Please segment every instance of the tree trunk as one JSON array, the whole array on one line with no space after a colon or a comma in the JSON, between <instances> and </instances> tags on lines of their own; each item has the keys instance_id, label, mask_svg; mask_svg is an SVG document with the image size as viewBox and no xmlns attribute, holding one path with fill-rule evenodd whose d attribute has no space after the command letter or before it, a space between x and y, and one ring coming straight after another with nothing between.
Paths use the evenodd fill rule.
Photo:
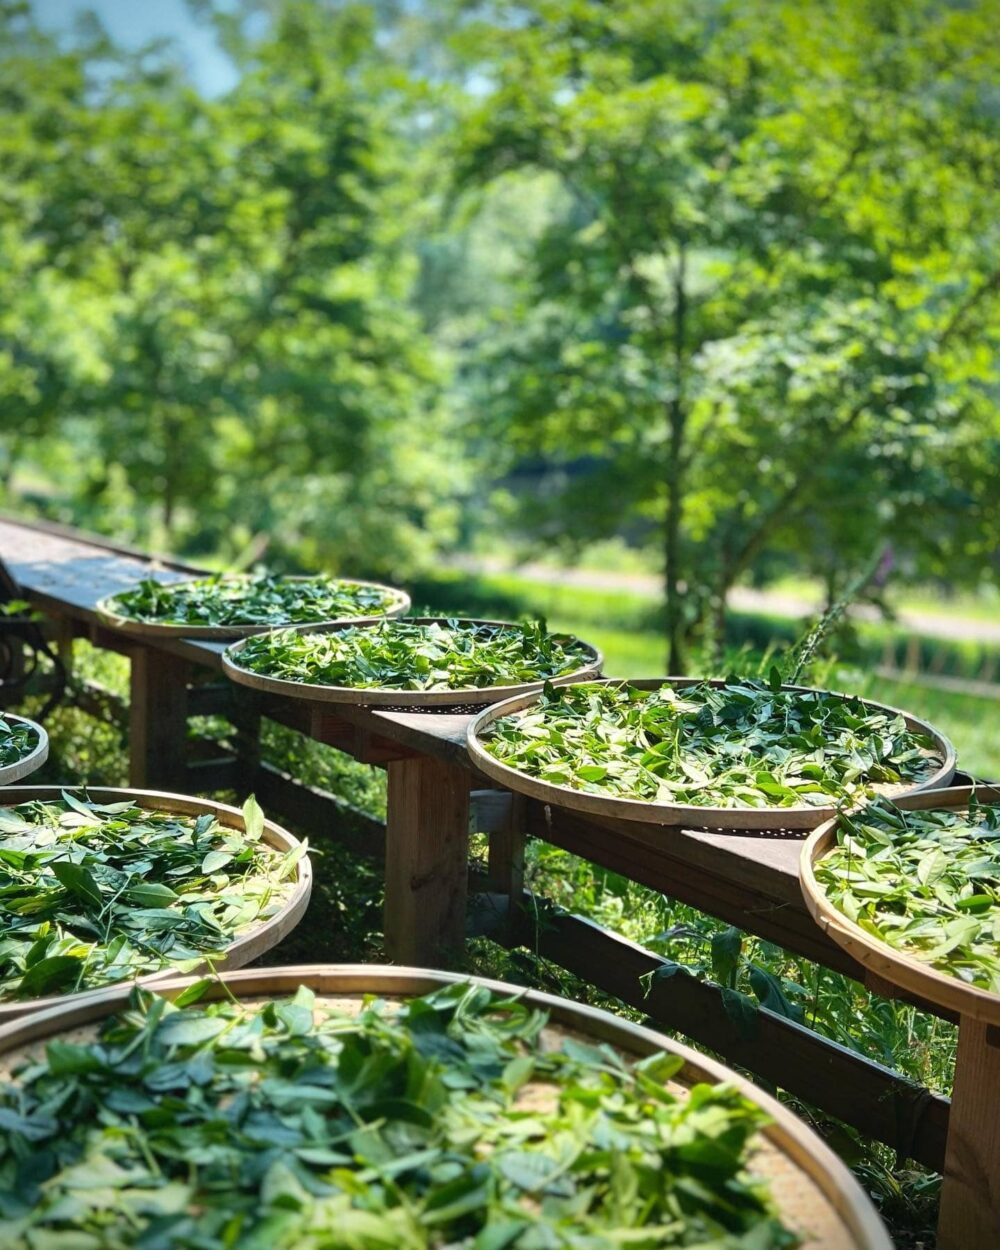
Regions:
<instances>
[{"instance_id":1,"label":"tree trunk","mask_svg":"<svg viewBox=\"0 0 1000 1250\"><path fill-rule=\"evenodd\" d=\"M673 353L675 370L674 393L667 407L668 427L668 461L666 465L665 570L665 592L667 647L667 673L676 675L684 673L684 638L683 607L681 599L680 554L684 480L682 455L687 415L684 390L685 351L687 305L686 286L686 251L681 243L674 273Z\"/></svg>"}]
</instances>

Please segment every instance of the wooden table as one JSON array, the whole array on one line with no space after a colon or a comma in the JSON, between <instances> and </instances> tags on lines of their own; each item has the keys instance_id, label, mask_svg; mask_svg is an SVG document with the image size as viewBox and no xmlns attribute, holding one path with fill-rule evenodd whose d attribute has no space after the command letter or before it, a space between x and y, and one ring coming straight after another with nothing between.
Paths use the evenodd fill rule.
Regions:
<instances>
[{"instance_id":1,"label":"wooden table","mask_svg":"<svg viewBox=\"0 0 1000 1250\"><path fill-rule=\"evenodd\" d=\"M711 833L580 815L502 792L474 772L464 747L469 715L383 711L256 696L248 718L265 715L365 761L387 768L388 812L385 830L385 949L398 964L445 966L463 946L466 928L469 830L490 834L488 891L515 904L522 901L524 840L532 835L837 971L866 981L865 969L815 926L800 896L798 869L799 838L774 834ZM655 985L648 998L638 979L665 961L578 918L567 918L533 939L535 947L570 970L762 1075L935 1168L943 1159L948 1100L911 1085L890 1070L763 1009L754 1037L741 1036L721 1012L718 989L689 977ZM103 628L93 608L100 599L148 576L176 579L193 571L75 533L0 518L0 554L30 600L59 622L66 633L126 654L131 660L130 783L138 788L207 789L183 757L188 715L207 707L191 676L218 673L222 644L173 638L154 645ZM265 798L267 778L251 758L242 765L241 786Z\"/></svg>"},{"instance_id":2,"label":"wooden table","mask_svg":"<svg viewBox=\"0 0 1000 1250\"><path fill-rule=\"evenodd\" d=\"M492 785L472 772L464 744L471 715L382 711L266 697L258 703L263 713L368 762L388 767L386 947L393 960L418 964L463 941L471 789ZM536 802L493 804L492 832L503 833L504 813L516 807L522 830L827 965L856 975L858 967L816 929L800 898L797 863L800 840L794 837L722 834L645 826L636 822L586 818ZM219 671L224 643L167 638L155 645L105 629L93 608L100 599L151 575L172 580L193 572L188 566L159 564L120 548L104 547L87 537L0 519L0 555L32 602L99 646L122 652L130 658L130 785L167 788L184 784L183 745L189 708L190 667ZM514 849L508 870L513 884L518 874Z\"/></svg>"}]
</instances>

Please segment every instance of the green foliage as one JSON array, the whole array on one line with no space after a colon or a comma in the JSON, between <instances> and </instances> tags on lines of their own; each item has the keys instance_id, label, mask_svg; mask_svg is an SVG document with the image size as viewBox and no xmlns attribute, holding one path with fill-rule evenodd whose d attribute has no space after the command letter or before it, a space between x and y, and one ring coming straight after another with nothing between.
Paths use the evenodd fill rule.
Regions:
<instances>
[{"instance_id":1,"label":"green foliage","mask_svg":"<svg viewBox=\"0 0 1000 1250\"><path fill-rule=\"evenodd\" d=\"M799 1243L780 1223L765 1185L746 1176L749 1150L766 1117L732 1087L699 1085L682 1099L663 1088L681 1062L660 1053L630 1067L610 1048L566 1038L557 1050L541 1044L544 1014L480 988L460 984L408 1002L391 1015L376 1001L354 1016L320 1005L304 986L293 998L251 1007L226 1002L201 1008L137 994L129 1011L105 1023L99 1043L50 1042L44 1058L0 1094L0 1116L7 1131L0 1149L0 1202L12 1244L33 1244L40 1232L113 1235L124 1245L146 1244L149 1237L200 1244L290 1247L333 1239L360 1250L462 1243L483 1250L539 1250L557 1244L617 1245L621 1230L648 1230L647 1244L773 1250ZM220 1136L220 1118L239 1128Z\"/></svg>"},{"instance_id":2,"label":"green foliage","mask_svg":"<svg viewBox=\"0 0 1000 1250\"><path fill-rule=\"evenodd\" d=\"M457 620L426 624L394 619L376 625L351 627L328 632L275 631L246 640L227 652L235 666L265 676L318 685L372 689L434 691L471 689L521 684L567 675L592 662L591 649L572 636L549 633L543 624L530 622L507 626Z\"/></svg>"},{"instance_id":3,"label":"green foliage","mask_svg":"<svg viewBox=\"0 0 1000 1250\"><path fill-rule=\"evenodd\" d=\"M36 731L31 725L9 720L0 713L0 767L8 767L18 763L32 752L38 745L38 736Z\"/></svg>"},{"instance_id":4,"label":"green foliage","mask_svg":"<svg viewBox=\"0 0 1000 1250\"><path fill-rule=\"evenodd\" d=\"M381 53L371 11L359 4L334 11L290 0L256 40L243 41L237 88L219 100L202 99L163 56L129 59L98 39L64 52L5 9L0 18L2 104L0 234L9 260L0 279L0 449L7 453L6 480L18 466L55 469L65 439L75 449L53 486L81 517L175 547L238 553L261 534L286 561L402 568L428 551L428 534L448 531L449 511L438 359L405 302L414 267L403 232L416 188L407 177L403 127L412 103L411 89Z\"/></svg>"},{"instance_id":5,"label":"green foliage","mask_svg":"<svg viewBox=\"0 0 1000 1250\"><path fill-rule=\"evenodd\" d=\"M948 810L905 811L883 801L852 816L843 815L838 824L837 847L816 865L816 879L834 905L869 934L896 950L970 984L1000 994L1000 806L972 803L967 812Z\"/></svg>"},{"instance_id":6,"label":"green foliage","mask_svg":"<svg viewBox=\"0 0 1000 1250\"><path fill-rule=\"evenodd\" d=\"M456 37L460 54L485 85L467 109L455 150L458 187L516 196L547 176L547 217L523 238L514 312L485 310L475 401L502 440L528 535L567 547L623 531L642 537L664 526L669 635L674 646L721 606L726 589L765 552L785 552L836 584L884 538L915 568L975 579L1000 519L984 473L1000 436L992 393L998 298L995 167L1000 144L988 92L998 66L989 5L862 4L840 0L819 7L766 1L736 4L651 0L500 3L465 5L475 15Z\"/></svg>"},{"instance_id":7,"label":"green foliage","mask_svg":"<svg viewBox=\"0 0 1000 1250\"><path fill-rule=\"evenodd\" d=\"M264 819L252 798L244 807L246 832L220 826L210 813L194 818L137 808L127 801L102 805L65 791L62 802L36 801L0 809L0 998L29 998L96 988L170 968L183 972L222 953L239 934L281 909L291 889L287 882L302 848L281 855L260 843Z\"/></svg>"},{"instance_id":8,"label":"green foliage","mask_svg":"<svg viewBox=\"0 0 1000 1250\"><path fill-rule=\"evenodd\" d=\"M777 675L770 685L732 678L719 688L701 683L682 688L664 685L650 692L625 684L548 687L536 705L493 722L482 739L487 750L502 762L541 780L596 794L658 802L734 808L822 806L863 796L871 786L906 784L928 776L937 763L930 742L907 728L901 715L883 712L857 699L823 692L798 693L782 689Z\"/></svg>"},{"instance_id":9,"label":"green foliage","mask_svg":"<svg viewBox=\"0 0 1000 1250\"><path fill-rule=\"evenodd\" d=\"M266 575L249 578L222 575L173 585L151 579L143 581L135 589L120 592L103 603L105 611L136 621L153 624L210 626L273 625L316 623L361 616L377 616L400 603L397 594L388 588L324 576L292 579Z\"/></svg>"}]
</instances>

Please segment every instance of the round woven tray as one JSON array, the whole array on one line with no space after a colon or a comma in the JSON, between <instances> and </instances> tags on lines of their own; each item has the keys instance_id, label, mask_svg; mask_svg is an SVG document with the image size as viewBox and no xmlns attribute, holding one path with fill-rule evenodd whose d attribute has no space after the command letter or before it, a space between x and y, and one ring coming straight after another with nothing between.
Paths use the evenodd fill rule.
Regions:
<instances>
[{"instance_id":1,"label":"round woven tray","mask_svg":"<svg viewBox=\"0 0 1000 1250\"><path fill-rule=\"evenodd\" d=\"M482 712L468 728L468 751L478 770L510 790L565 809L659 825L724 830L810 830L834 815L833 805L750 808L727 808L655 802L596 794L536 779L501 762L484 748L480 737L497 720L534 706L538 701L538 695L508 699ZM885 794L909 794L949 784L956 767L956 752L950 741L930 725L896 708L865 700L873 708L902 715L908 727L928 736L935 742L935 750L943 762L928 778L913 786L875 787ZM671 677L633 680L606 679L600 684L627 685L643 690L655 690L666 684L679 688L697 684L726 685L719 679L705 683L704 679ZM783 690L812 692L812 688L788 685Z\"/></svg>"},{"instance_id":2,"label":"round woven tray","mask_svg":"<svg viewBox=\"0 0 1000 1250\"><path fill-rule=\"evenodd\" d=\"M0 767L0 786L8 786L28 776L42 766L48 758L49 744L47 733L41 725L31 720L0 711L0 715L6 721L30 726L36 733L38 740L37 744L28 754L13 764Z\"/></svg>"},{"instance_id":3,"label":"round woven tray","mask_svg":"<svg viewBox=\"0 0 1000 1250\"><path fill-rule=\"evenodd\" d=\"M234 939L221 958L213 961L216 968L229 970L241 968L275 946L296 927L307 908L312 888L312 868L307 854L296 863L296 875L291 894L278 912ZM243 830L243 814L236 808L208 800L158 792L113 788L90 788L86 793L91 800L103 804L129 800L139 807L194 817L210 812L222 826ZM56 1007L73 1008L75 1004L104 995L120 987L114 986L24 1000L0 1002L0 1024ZM0 797L0 806L13 806L32 801L58 801L63 793L60 787L23 786L5 790ZM265 818L262 841L280 854L299 846L298 840L280 826ZM151 987L174 978L174 970L166 969L137 978L140 984Z\"/></svg>"},{"instance_id":4,"label":"round woven tray","mask_svg":"<svg viewBox=\"0 0 1000 1250\"><path fill-rule=\"evenodd\" d=\"M234 682L271 694L313 701L415 711L426 709L439 711L474 708L541 691L544 681L490 687L432 691L327 686L268 677L240 667L239 659L242 643L237 643L227 648L223 656L223 669ZM561 685L590 679L599 675L604 657L598 649L584 643L588 657L584 665L570 673L548 680L549 684ZM349 628L357 621L346 625L294 627L299 633L327 633ZM501 626L517 628L513 622L462 618L457 623L470 626ZM406 623L419 625L450 624L459 618L422 617L407 619Z\"/></svg>"},{"instance_id":5,"label":"round woven tray","mask_svg":"<svg viewBox=\"0 0 1000 1250\"><path fill-rule=\"evenodd\" d=\"M257 624L214 626L201 626L185 624L164 624L138 621L124 616L114 610L112 603L115 596L108 596L97 603L96 610L103 625L131 635L154 639L179 638L210 640L237 639L268 632L272 629L285 627L280 624ZM391 597L388 607L383 612L352 617L335 618L311 623L307 628L317 625L341 625L372 624L384 619L399 617L409 609L411 601L407 593L399 589L374 582L346 578L340 579L353 585L384 592ZM172 590L204 579L201 577L168 582ZM313 580L307 576L290 576L284 579L291 582ZM253 580L248 576L230 580Z\"/></svg>"},{"instance_id":6,"label":"round woven tray","mask_svg":"<svg viewBox=\"0 0 1000 1250\"><path fill-rule=\"evenodd\" d=\"M802 1250L893 1250L889 1239L865 1193L832 1151L785 1107L724 1066L654 1032L595 1009L560 998L491 981L417 969L370 966L320 965L248 971L226 975L208 996L219 998L231 994L250 1003L293 994L299 985L308 985L323 1003L342 1009L356 1009L365 993L390 998L422 994L450 983L472 981L505 994L513 993L549 1013L551 1023L544 1042L556 1047L567 1034L608 1043L628 1057L638 1058L663 1050L682 1056L685 1064L671 1084L675 1094L698 1082L727 1082L767 1112L772 1123L762 1132L751 1162L753 1171L768 1180L782 1220L802 1236ZM117 989L90 996L86 1002L68 1003L0 1027L0 1077L6 1079L27 1057L39 1054L43 1042L72 1030L75 1043L94 1037L95 1024L124 1006L129 992ZM156 988L159 993L176 997L194 978L175 979Z\"/></svg>"},{"instance_id":7,"label":"round woven tray","mask_svg":"<svg viewBox=\"0 0 1000 1250\"><path fill-rule=\"evenodd\" d=\"M882 980L960 1015L995 1025L1000 1024L1000 996L951 976L904 952L896 950L864 930L831 904L815 876L815 865L836 846L837 819L833 818L817 828L803 845L800 858L800 885L809 912L828 936ZM1000 788L980 786L942 789L917 794L893 801L903 810L966 809L973 792L981 802L1000 802Z\"/></svg>"}]
</instances>

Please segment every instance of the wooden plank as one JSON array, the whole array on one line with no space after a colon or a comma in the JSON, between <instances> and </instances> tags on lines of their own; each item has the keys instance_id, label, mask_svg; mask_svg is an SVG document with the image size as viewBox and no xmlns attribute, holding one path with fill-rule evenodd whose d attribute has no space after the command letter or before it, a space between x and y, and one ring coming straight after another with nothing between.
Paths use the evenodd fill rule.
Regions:
<instances>
[{"instance_id":1,"label":"wooden plank","mask_svg":"<svg viewBox=\"0 0 1000 1250\"><path fill-rule=\"evenodd\" d=\"M513 940L646 1014L660 1026L676 1030L779 1087L858 1128L862 1133L937 1171L944 1162L949 1110L948 1099L919 1087L888 1068L762 1007L752 1021L740 1022L727 1012L721 988L682 972L645 984L642 979L670 966L666 960L580 916L546 913L544 925L535 926L528 895Z\"/></svg>"},{"instance_id":2,"label":"wooden plank","mask_svg":"<svg viewBox=\"0 0 1000 1250\"><path fill-rule=\"evenodd\" d=\"M488 879L490 891L498 892L508 903L504 911L508 933L517 920L517 909L509 904L514 901L520 901L524 891L526 841L524 811L526 803L524 796L512 795L508 804L505 821L490 833L488 844Z\"/></svg>"},{"instance_id":3,"label":"wooden plank","mask_svg":"<svg viewBox=\"0 0 1000 1250\"><path fill-rule=\"evenodd\" d=\"M186 765L183 782L180 788L182 792L199 794L212 792L237 790L239 777L237 760L233 756L216 755L191 761Z\"/></svg>"},{"instance_id":4,"label":"wooden plank","mask_svg":"<svg viewBox=\"0 0 1000 1250\"><path fill-rule=\"evenodd\" d=\"M385 860L385 826L331 793L298 781L289 774L267 763L259 763L251 786L264 810L277 812L297 826L309 831L311 837L320 839L331 837L346 846L352 853L378 861Z\"/></svg>"},{"instance_id":5,"label":"wooden plank","mask_svg":"<svg viewBox=\"0 0 1000 1250\"><path fill-rule=\"evenodd\" d=\"M134 787L170 790L182 789L186 778L187 689L188 664L167 653L142 646L133 648L131 664L129 752L130 756L130 785Z\"/></svg>"},{"instance_id":6,"label":"wooden plank","mask_svg":"<svg viewBox=\"0 0 1000 1250\"><path fill-rule=\"evenodd\" d=\"M510 825L515 797L509 791L491 790L472 790L470 798L470 833L481 833L490 834L506 830ZM523 810L519 815L523 822Z\"/></svg>"},{"instance_id":7,"label":"wooden plank","mask_svg":"<svg viewBox=\"0 0 1000 1250\"><path fill-rule=\"evenodd\" d=\"M1000 1244L1000 1047L986 1022L968 1017L961 1018L952 1108L942 1187L937 1250L995 1250Z\"/></svg>"},{"instance_id":8,"label":"wooden plank","mask_svg":"<svg viewBox=\"0 0 1000 1250\"><path fill-rule=\"evenodd\" d=\"M794 866L799 843L757 837L735 838L731 835L703 835L684 830L647 830L635 822L585 819L571 813L529 802L527 809L528 832L581 857L818 962L862 980L863 974L854 960L820 932L807 915L798 890L797 877L778 866L785 857ZM738 851L716 845L724 837L739 844Z\"/></svg>"},{"instance_id":9,"label":"wooden plank","mask_svg":"<svg viewBox=\"0 0 1000 1250\"><path fill-rule=\"evenodd\" d=\"M388 766L388 814L386 832L386 889L384 931L386 951L393 962L421 966L437 966L452 959L463 945L466 907L469 810L469 775L467 769L424 757L390 762Z\"/></svg>"}]
</instances>

